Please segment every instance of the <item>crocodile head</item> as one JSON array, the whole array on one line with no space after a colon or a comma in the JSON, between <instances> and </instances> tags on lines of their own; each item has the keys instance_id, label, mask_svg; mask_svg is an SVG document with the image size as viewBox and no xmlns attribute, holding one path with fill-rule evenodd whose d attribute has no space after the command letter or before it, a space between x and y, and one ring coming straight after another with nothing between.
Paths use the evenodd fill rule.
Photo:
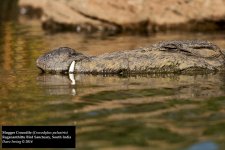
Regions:
<instances>
[{"instance_id":1,"label":"crocodile head","mask_svg":"<svg viewBox=\"0 0 225 150\"><path fill-rule=\"evenodd\" d=\"M67 73L69 70L70 64L74 61L79 61L85 59L89 58L88 57L78 52L73 49L66 47L61 47L59 48L53 49L53 50L39 57L36 62L37 67L41 69L43 71L41 72L59 73Z\"/></svg>"}]
</instances>

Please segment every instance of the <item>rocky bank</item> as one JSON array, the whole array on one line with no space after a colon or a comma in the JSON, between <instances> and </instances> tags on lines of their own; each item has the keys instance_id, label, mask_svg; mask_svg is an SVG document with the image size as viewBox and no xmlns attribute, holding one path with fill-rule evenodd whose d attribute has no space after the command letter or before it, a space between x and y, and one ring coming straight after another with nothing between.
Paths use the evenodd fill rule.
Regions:
<instances>
[{"instance_id":1,"label":"rocky bank","mask_svg":"<svg viewBox=\"0 0 225 150\"><path fill-rule=\"evenodd\" d=\"M38 16L43 25L44 29L53 31L72 30L79 32L85 31L86 32L105 31L115 33L127 31L142 32L152 32L168 30L189 30L187 31L199 30L203 31L223 29L225 28L225 0L161 0L163 1L155 0L53 0L40 0L36 1L32 0L19 0L19 4L22 14L29 14L30 11L34 12L38 12ZM32 11L37 10L39 11Z\"/></svg>"}]
</instances>

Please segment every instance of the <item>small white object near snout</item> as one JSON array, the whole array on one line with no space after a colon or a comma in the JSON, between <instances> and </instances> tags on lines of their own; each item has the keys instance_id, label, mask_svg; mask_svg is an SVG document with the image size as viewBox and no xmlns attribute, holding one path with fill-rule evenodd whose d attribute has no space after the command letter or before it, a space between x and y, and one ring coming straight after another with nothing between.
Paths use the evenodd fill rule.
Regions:
<instances>
[{"instance_id":1,"label":"small white object near snout","mask_svg":"<svg viewBox=\"0 0 225 150\"><path fill-rule=\"evenodd\" d=\"M75 82L74 73L73 75L75 68L75 61L73 61L70 66L69 69L69 78L72 82L71 81L71 85L75 85L76 83Z\"/></svg>"},{"instance_id":2,"label":"small white object near snout","mask_svg":"<svg viewBox=\"0 0 225 150\"><path fill-rule=\"evenodd\" d=\"M73 61L70 66L69 69L69 73L74 73L75 67L75 61Z\"/></svg>"},{"instance_id":3,"label":"small white object near snout","mask_svg":"<svg viewBox=\"0 0 225 150\"><path fill-rule=\"evenodd\" d=\"M71 85L75 85L76 83L75 79L74 74L70 73L69 76L70 81L71 79Z\"/></svg>"}]
</instances>

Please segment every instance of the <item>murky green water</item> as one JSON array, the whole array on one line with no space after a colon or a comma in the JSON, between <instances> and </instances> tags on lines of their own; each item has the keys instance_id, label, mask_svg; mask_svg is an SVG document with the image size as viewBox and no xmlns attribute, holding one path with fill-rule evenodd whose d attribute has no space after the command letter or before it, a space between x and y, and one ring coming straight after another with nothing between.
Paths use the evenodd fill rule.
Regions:
<instances>
[{"instance_id":1,"label":"murky green water","mask_svg":"<svg viewBox=\"0 0 225 150\"><path fill-rule=\"evenodd\" d=\"M208 150L221 150L225 149L225 74L193 75L174 75L170 74L137 76L124 77L114 76L75 75L76 85L71 85L70 77L58 75L39 75L40 71L35 67L35 61L37 57L52 48L60 46L69 46L89 55L101 54L118 50L138 48L144 46L163 40L182 39L207 39L217 44L221 47L225 47L225 37L223 33L218 33L202 34L198 33L192 34L160 34L147 37L135 36L126 36L108 37L70 33L65 33L49 35L42 31L40 25L28 23L22 20L21 23L1 22L0 28L0 125L77 125L77 149L143 149L166 150L197 150L209 148Z\"/></svg>"}]
</instances>

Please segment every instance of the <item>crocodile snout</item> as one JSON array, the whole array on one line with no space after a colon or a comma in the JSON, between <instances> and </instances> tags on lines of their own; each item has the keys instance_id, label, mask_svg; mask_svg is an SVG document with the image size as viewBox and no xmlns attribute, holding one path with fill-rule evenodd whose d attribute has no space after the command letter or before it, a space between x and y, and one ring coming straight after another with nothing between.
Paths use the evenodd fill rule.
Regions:
<instances>
[{"instance_id":1,"label":"crocodile snout","mask_svg":"<svg viewBox=\"0 0 225 150\"><path fill-rule=\"evenodd\" d=\"M65 73L69 71L69 68L72 62L75 61L79 61L88 57L84 55L80 53L79 53L73 49L72 49L68 47L59 47L61 48L54 49L51 51L41 56L36 60L36 64L38 68L39 68L44 72L61 73Z\"/></svg>"}]
</instances>

